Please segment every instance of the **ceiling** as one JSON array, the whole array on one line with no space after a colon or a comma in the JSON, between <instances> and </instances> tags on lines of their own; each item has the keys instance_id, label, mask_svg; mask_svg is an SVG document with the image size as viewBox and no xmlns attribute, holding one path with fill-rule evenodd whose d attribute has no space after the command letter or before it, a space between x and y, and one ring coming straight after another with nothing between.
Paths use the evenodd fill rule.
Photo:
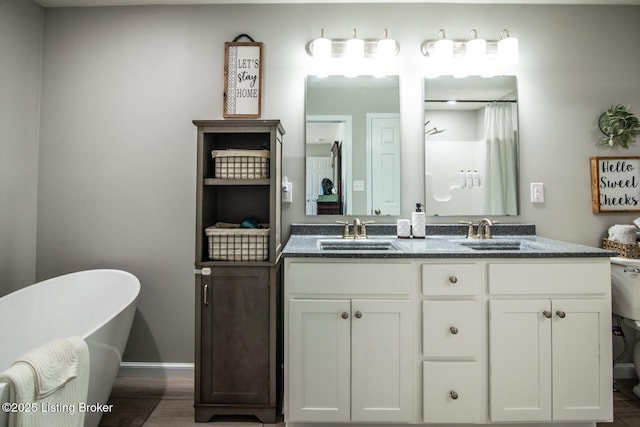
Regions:
<instances>
[{"instance_id":1,"label":"ceiling","mask_svg":"<svg viewBox=\"0 0 640 427\"><path fill-rule=\"evenodd\" d=\"M207 4L287 4L322 3L345 3L345 0L33 0L37 3L44 7L68 7L91 6L118 6L141 5L184 5ZM405 3L457 3L480 4L558 4L603 5L640 5L640 0L401 0ZM394 3L394 0L349 0L348 3Z\"/></svg>"}]
</instances>

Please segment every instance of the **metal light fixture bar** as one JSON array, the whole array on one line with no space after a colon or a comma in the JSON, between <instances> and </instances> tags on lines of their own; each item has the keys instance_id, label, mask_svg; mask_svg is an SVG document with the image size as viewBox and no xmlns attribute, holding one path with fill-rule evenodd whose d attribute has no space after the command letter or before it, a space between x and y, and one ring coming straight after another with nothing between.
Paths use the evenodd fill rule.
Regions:
<instances>
[{"instance_id":1,"label":"metal light fixture bar","mask_svg":"<svg viewBox=\"0 0 640 427\"><path fill-rule=\"evenodd\" d=\"M507 63L513 64L518 61L518 40L510 35L508 29L502 29L499 40L486 40L486 45L485 58L497 57ZM468 54L467 50L468 44L478 40L476 29L470 31L469 39L465 40L447 40L445 35L444 30L440 30L438 34L439 39L429 40L424 41L421 46L421 51L424 56L429 57L436 57L436 43L440 41L447 41L453 44L453 57L460 57Z\"/></svg>"},{"instance_id":2,"label":"metal light fixture bar","mask_svg":"<svg viewBox=\"0 0 640 427\"><path fill-rule=\"evenodd\" d=\"M314 57L314 44L319 40L329 40L331 48L330 53L331 58L347 58L347 42L353 39L326 39L323 34L321 38L309 41L306 45L306 51L309 56ZM364 58L373 58L378 57L379 51L379 47L378 42L381 40L391 40L395 45L395 51L393 55L398 55L400 48L398 43L394 40L386 38L386 29L385 32L385 38L381 39L363 39L364 45Z\"/></svg>"},{"instance_id":3,"label":"metal light fixture bar","mask_svg":"<svg viewBox=\"0 0 640 427\"><path fill-rule=\"evenodd\" d=\"M421 51L423 55L429 57L434 55L435 43L439 40L427 40L422 43L421 47ZM454 55L458 56L466 54L466 45L469 40L453 40L453 45L454 49L453 51ZM498 40L486 40L486 54L489 56L493 56L497 55Z\"/></svg>"}]
</instances>

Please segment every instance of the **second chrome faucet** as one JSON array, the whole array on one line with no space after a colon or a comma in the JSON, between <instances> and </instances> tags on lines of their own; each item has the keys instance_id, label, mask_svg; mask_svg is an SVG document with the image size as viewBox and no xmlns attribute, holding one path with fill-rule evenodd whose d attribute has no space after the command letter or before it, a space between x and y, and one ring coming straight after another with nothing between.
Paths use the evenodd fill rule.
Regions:
<instances>
[{"instance_id":1,"label":"second chrome faucet","mask_svg":"<svg viewBox=\"0 0 640 427\"><path fill-rule=\"evenodd\" d=\"M486 217L482 219L478 220L477 228L477 232L474 231L474 223L466 221L459 221L459 223L464 224L469 226L467 234L467 239L491 239L492 237L491 226L497 223L497 221L492 221Z\"/></svg>"}]
</instances>

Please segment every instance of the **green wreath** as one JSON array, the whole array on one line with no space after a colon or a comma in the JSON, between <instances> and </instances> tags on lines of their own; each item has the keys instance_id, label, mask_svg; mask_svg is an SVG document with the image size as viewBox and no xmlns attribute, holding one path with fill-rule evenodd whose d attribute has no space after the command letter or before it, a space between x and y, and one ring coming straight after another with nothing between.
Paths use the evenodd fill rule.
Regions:
<instances>
[{"instance_id":1,"label":"green wreath","mask_svg":"<svg viewBox=\"0 0 640 427\"><path fill-rule=\"evenodd\" d=\"M601 131L605 136L600 142L611 147L619 145L625 148L629 148L629 144L635 143L635 138L640 132L640 123L634 114L630 113L626 107L622 105L611 106L611 107L599 117L599 127Z\"/></svg>"}]
</instances>

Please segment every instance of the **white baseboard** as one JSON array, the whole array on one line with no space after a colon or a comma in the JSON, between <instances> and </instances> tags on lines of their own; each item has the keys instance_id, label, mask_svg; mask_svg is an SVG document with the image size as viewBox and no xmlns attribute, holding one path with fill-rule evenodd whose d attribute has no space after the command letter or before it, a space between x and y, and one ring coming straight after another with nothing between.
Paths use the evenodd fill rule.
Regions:
<instances>
[{"instance_id":1,"label":"white baseboard","mask_svg":"<svg viewBox=\"0 0 640 427\"><path fill-rule=\"evenodd\" d=\"M194 363L164 363L142 362L121 362L118 376L129 377L160 378L193 378L194 374Z\"/></svg>"},{"instance_id":2,"label":"white baseboard","mask_svg":"<svg viewBox=\"0 0 640 427\"><path fill-rule=\"evenodd\" d=\"M614 366L613 373L613 379L632 379L637 377L636 375L635 368L633 363L619 363Z\"/></svg>"},{"instance_id":3,"label":"white baseboard","mask_svg":"<svg viewBox=\"0 0 640 427\"><path fill-rule=\"evenodd\" d=\"M194 363L164 363L142 362L121 362L118 376L157 378L169 377L186 378L193 378L194 372ZM637 377L633 363L619 363L614 366L613 375L614 379L632 379Z\"/></svg>"}]
</instances>

